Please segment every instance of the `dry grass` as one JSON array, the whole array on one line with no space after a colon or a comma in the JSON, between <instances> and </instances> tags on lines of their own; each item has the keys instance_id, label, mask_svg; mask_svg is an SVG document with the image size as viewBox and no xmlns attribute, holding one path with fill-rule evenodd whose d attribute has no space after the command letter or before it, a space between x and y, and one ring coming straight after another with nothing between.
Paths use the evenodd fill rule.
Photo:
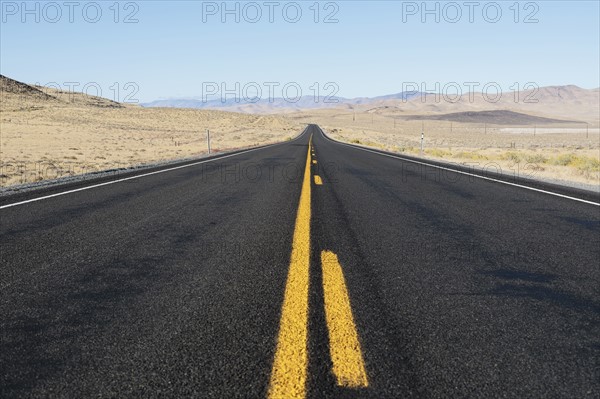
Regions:
<instances>
[{"instance_id":1,"label":"dry grass","mask_svg":"<svg viewBox=\"0 0 600 399\"><path fill-rule=\"evenodd\" d=\"M597 124L583 124L536 126L501 126L440 121L415 121L396 119L389 115L338 109L290 114L290 117L300 122L317 123L335 139L400 153L481 167L500 168L506 172L534 178L555 179L591 185L600 187L600 131ZM425 134L423 155L420 150L420 140L422 128Z\"/></svg>"},{"instance_id":2,"label":"dry grass","mask_svg":"<svg viewBox=\"0 0 600 399\"><path fill-rule=\"evenodd\" d=\"M149 109L138 107L113 107L93 106L79 102L71 103L40 101L26 102L4 95L0 110L0 185L6 186L101 170L128 167L143 164L198 156L207 153L206 129L210 129L212 148L214 152L275 142L297 135L300 130L296 124L282 117L250 115L216 111L205 111L186 109Z\"/></svg>"},{"instance_id":3,"label":"dry grass","mask_svg":"<svg viewBox=\"0 0 600 399\"><path fill-rule=\"evenodd\" d=\"M543 126L518 126L451 122L436 120L410 120L405 113L431 115L442 111L429 111L418 103L389 107L349 109L328 109L288 113L284 115L256 115L216 111L126 106L101 98L61 92L46 88L41 90L1 77L0 128L0 185L6 186L89 172L199 156L207 152L205 129L210 129L213 152L252 146L289 139L299 133L302 125L316 122L336 139L381 149L453 162L496 167L535 177L564 180L600 186L600 122L591 110L598 93L586 92L586 105L578 115L574 110L572 119L585 115L587 124L551 124ZM444 111L459 111L468 105L442 104ZM561 119L570 119L564 103L557 103L553 109L562 109ZM422 128L425 134L423 155L419 148Z\"/></svg>"}]
</instances>

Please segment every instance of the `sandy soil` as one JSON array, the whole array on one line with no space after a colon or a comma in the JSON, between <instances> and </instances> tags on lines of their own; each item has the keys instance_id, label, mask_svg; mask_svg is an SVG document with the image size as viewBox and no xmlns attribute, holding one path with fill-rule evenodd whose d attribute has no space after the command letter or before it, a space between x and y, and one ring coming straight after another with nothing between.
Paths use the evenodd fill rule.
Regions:
<instances>
[{"instance_id":1,"label":"sandy soil","mask_svg":"<svg viewBox=\"0 0 600 399\"><path fill-rule=\"evenodd\" d=\"M146 108L125 105L101 98L30 86L0 76L0 185L4 187L77 174L199 156L207 153L206 128L211 130L212 151L222 151L286 140L298 134L306 123L317 123L336 139L397 152L483 167L498 167L505 171L531 177L562 180L600 187L600 123L592 110L599 94L594 91L583 91L583 99L576 97L577 91L566 92L574 97L573 110L582 100L587 106L570 119L563 88L561 101L554 103L551 93L547 93L549 109L559 108L563 111L556 114L558 119L580 121L576 123L555 123L537 124L540 119L532 119L506 112L495 113L491 116L496 123L476 123L477 117L470 114L484 108L468 104L445 104L434 112L430 111L427 104L393 106L326 109L265 115L175 108ZM439 118L441 111L466 112L469 123L444 120L415 120L414 115ZM519 118L536 124L521 125L510 124ZM424 151L419 150L422 129L424 133ZM537 117L551 117L555 114L536 112ZM582 123L580 116L586 117Z\"/></svg>"},{"instance_id":2,"label":"sandy soil","mask_svg":"<svg viewBox=\"0 0 600 399\"><path fill-rule=\"evenodd\" d=\"M210 129L212 151L216 152L286 140L298 134L302 130L296 123L282 117L253 115L214 111L204 111L185 109L147 109L139 107L114 105L107 102L93 105L88 104L89 99L79 98L72 102L49 101L45 98L23 101L23 97L3 93L0 109L0 183L3 187L101 170L127 167L148 163L198 156L207 153L206 129Z\"/></svg>"}]
</instances>

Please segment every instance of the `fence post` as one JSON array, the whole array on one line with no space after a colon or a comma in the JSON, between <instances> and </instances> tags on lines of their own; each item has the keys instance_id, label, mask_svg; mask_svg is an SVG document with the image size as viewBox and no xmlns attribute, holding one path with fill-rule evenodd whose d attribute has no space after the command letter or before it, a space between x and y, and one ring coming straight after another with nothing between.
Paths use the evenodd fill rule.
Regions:
<instances>
[{"instance_id":1,"label":"fence post","mask_svg":"<svg viewBox=\"0 0 600 399\"><path fill-rule=\"evenodd\" d=\"M208 154L211 154L211 146L210 137L210 133L209 129L206 129L207 137L207 142Z\"/></svg>"}]
</instances>

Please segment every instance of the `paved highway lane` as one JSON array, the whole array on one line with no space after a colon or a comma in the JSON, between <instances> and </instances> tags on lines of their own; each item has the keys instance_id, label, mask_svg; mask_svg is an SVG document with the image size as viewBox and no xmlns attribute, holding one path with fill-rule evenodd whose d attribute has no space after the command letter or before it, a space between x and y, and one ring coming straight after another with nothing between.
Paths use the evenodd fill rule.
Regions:
<instances>
[{"instance_id":1,"label":"paved highway lane","mask_svg":"<svg viewBox=\"0 0 600 399\"><path fill-rule=\"evenodd\" d=\"M598 360L600 356L600 207L542 193L435 169L332 142L312 124L298 140L209 162L11 207L0 209L0 299L0 397L374 397L596 397L600 392Z\"/></svg>"},{"instance_id":2,"label":"paved highway lane","mask_svg":"<svg viewBox=\"0 0 600 399\"><path fill-rule=\"evenodd\" d=\"M599 367L600 343L600 207L468 176L448 173L333 142L316 133L313 140L322 184L313 189L313 268L318 251L326 249L337 253L345 272L371 385L363 394L372 397L591 397L600 395ZM326 346L327 331L320 331L314 340ZM320 372L324 387L333 387L326 373ZM328 360L315 361L315 368L325 371ZM315 284L321 279L315 267ZM332 388L327 392L340 393Z\"/></svg>"},{"instance_id":3,"label":"paved highway lane","mask_svg":"<svg viewBox=\"0 0 600 399\"><path fill-rule=\"evenodd\" d=\"M39 201L1 210L0 397L147 397L152 396L257 397L265 395L271 371L283 292L289 261L294 223L309 135L304 135L298 140L225 159Z\"/></svg>"}]
</instances>

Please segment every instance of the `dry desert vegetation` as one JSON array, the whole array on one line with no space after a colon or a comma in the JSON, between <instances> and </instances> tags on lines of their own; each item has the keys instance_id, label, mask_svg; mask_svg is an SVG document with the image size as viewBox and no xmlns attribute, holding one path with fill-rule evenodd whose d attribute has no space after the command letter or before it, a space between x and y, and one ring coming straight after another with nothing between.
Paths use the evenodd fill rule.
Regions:
<instances>
[{"instance_id":1,"label":"dry desert vegetation","mask_svg":"<svg viewBox=\"0 0 600 399\"><path fill-rule=\"evenodd\" d=\"M295 123L283 117L268 115L255 115L216 111L166 108L148 108L117 103L106 99L75 93L62 92L52 88L34 87L0 76L1 99L0 106L0 149L1 185L4 187L96 171L134 166L164 161L201 156L207 154L206 129L211 129L211 149L216 152L282 141L297 135L301 130Z\"/></svg>"},{"instance_id":2,"label":"dry desert vegetation","mask_svg":"<svg viewBox=\"0 0 600 399\"><path fill-rule=\"evenodd\" d=\"M306 123L317 123L335 139L390 151L479 167L511 174L572 184L600 191L600 110L599 91L567 86L542 88L536 95L538 101L531 103L514 101L514 96L507 96L499 102L491 103L477 96L449 102L427 96L409 100L391 99L279 113L266 109L261 114L173 108L147 108L117 103L106 99L23 84L0 75L0 146L1 185L5 187L71 175L206 155L206 128L211 130L212 151L223 151L287 140L298 134ZM424 131L424 148L422 153L419 139ZM518 93L520 98L527 98L531 93Z\"/></svg>"},{"instance_id":3,"label":"dry desert vegetation","mask_svg":"<svg viewBox=\"0 0 600 399\"><path fill-rule=\"evenodd\" d=\"M428 96L407 101L401 100L389 100L373 104L357 105L292 113L288 117L301 123L317 123L333 138L343 141L398 153L463 164L492 171L500 170L504 173L577 186L596 191L600 190L600 103L598 90L586 90L571 86L544 88L539 93L539 102L519 104L509 100L499 103L464 100L454 103L432 101ZM424 136L423 149L421 153L421 132ZM521 93L521 99L529 94Z\"/></svg>"}]
</instances>

